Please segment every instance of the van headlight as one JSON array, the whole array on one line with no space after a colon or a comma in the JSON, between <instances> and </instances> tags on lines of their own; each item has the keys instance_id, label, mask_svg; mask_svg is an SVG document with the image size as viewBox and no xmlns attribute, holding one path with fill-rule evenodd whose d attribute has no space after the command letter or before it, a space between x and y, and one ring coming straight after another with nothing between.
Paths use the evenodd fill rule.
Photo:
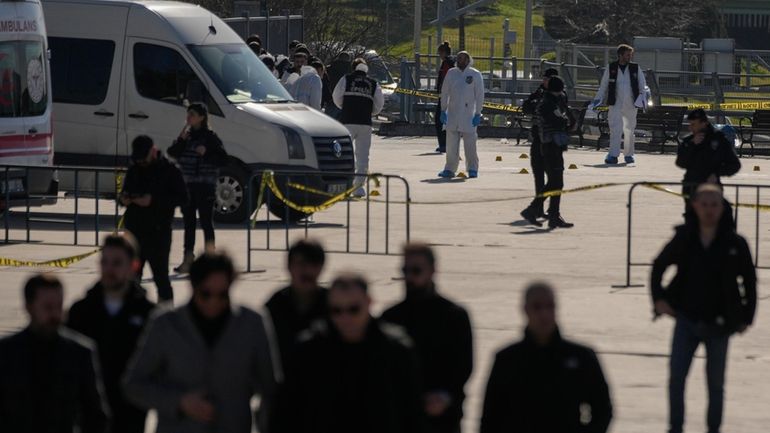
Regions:
<instances>
[{"instance_id":1,"label":"van headlight","mask_svg":"<svg viewBox=\"0 0 770 433\"><path fill-rule=\"evenodd\" d=\"M305 152L303 142L300 134L292 129L284 127L281 127L286 140L289 159L305 159Z\"/></svg>"}]
</instances>

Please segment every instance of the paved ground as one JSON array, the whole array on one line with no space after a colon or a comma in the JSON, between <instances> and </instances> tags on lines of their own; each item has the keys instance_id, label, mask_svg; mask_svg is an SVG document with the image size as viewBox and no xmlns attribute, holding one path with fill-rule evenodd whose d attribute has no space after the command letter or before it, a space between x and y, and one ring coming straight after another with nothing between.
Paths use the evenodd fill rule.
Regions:
<instances>
[{"instance_id":1,"label":"paved ground","mask_svg":"<svg viewBox=\"0 0 770 433\"><path fill-rule=\"evenodd\" d=\"M443 167L443 158L431 152L436 146L431 139L375 139L372 161L372 170L403 175L412 186L412 237L437 245L440 261L439 282L442 292L470 308L475 330L476 368L468 389L466 431L476 431L484 386L495 350L520 337L523 319L520 307L521 290L532 279L548 279L558 287L562 333L597 348L611 386L616 411L613 432L665 432L667 355L672 323L669 319L652 322L647 288L648 268L633 268L632 283L645 286L622 289L611 286L625 283L625 265L628 186L619 186L566 195L563 200L563 216L577 225L574 229L549 232L524 225L517 213L528 204L524 197L531 193L532 177L518 172L530 162L518 157L529 149L493 140L480 141L481 177L474 180L438 181L433 177ZM770 312L766 291L761 286L756 326L745 335L732 339L728 376L725 432L765 432L770 418L766 409L770 386L770 327L765 319ZM567 188L609 182L623 183L646 180L677 181L682 177L671 155L639 154L637 166L603 167L603 152L570 150L564 159L578 168L566 172ZM683 211L680 197L641 188L635 193L633 260L647 263L664 243ZM371 280L378 311L402 297L398 258L379 255L333 254L323 279L328 281L336 270L349 269L363 270ZM253 265L265 272L244 275L238 284L235 299L258 308L272 291L286 282L282 252L253 252ZM8 332L24 323L19 288L30 269L8 268L1 270L6 289L0 292L0 332ZM341 205L316 217L309 230L335 249L346 249L345 206ZM700 351L689 382L688 431L704 431L705 403L704 360ZM0 256L42 260L86 252L90 248L31 245L13 245L0 248ZM95 256L64 270L58 270L68 287L67 303L74 301L95 280ZM769 185L770 160L744 159L744 170L733 179L736 183ZM241 266L246 266L245 235L239 226L218 230L218 245L233 252ZM370 250L384 251L385 205L375 202L371 206ZM365 250L365 203L351 205L351 249ZM398 248L404 237L403 205L393 203L389 209L389 248ZM760 264L770 265L770 217L763 212L759 222ZM739 230L754 242L756 218L752 209L740 208ZM33 233L32 239L63 242L72 238L70 233L60 229ZM254 247L265 246L267 224L260 222L253 235ZM181 229L175 233L172 263L181 258ZM271 231L271 247L284 246L285 232ZM180 301L189 297L186 281L174 281ZM756 191L741 190L739 202L756 200ZM395 181L391 185L392 201L404 198ZM289 233L290 239L303 235L304 228L293 228ZM762 192L762 203L770 203L770 193ZM67 200L58 208L65 211L73 205ZM81 238L93 239L92 231ZM11 231L16 239L24 233Z\"/></svg>"}]
</instances>

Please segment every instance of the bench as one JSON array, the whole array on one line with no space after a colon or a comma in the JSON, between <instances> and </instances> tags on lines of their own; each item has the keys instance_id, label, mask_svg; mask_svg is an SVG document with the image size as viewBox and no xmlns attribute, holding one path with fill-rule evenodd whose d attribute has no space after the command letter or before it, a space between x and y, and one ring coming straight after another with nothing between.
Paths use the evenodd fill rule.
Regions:
<instances>
[{"instance_id":1,"label":"bench","mask_svg":"<svg viewBox=\"0 0 770 433\"><path fill-rule=\"evenodd\" d=\"M677 146L680 142L679 136L683 128L683 120L687 112L688 108L683 106L656 106L637 113L637 130L649 130L651 133L650 145L660 144L662 154L665 150L665 144L670 141L676 142ZM600 150L603 139L609 138L608 111L604 110L598 113L597 118L597 125L600 132L600 136L597 140L597 150Z\"/></svg>"},{"instance_id":2,"label":"bench","mask_svg":"<svg viewBox=\"0 0 770 433\"><path fill-rule=\"evenodd\" d=\"M748 143L751 150L751 156L754 157L754 142L757 141L765 142L766 141L770 142L770 110L756 110L753 114L751 118L747 117L741 118L739 122L739 132L741 139L741 143L739 149L739 155L742 156L743 146ZM755 138L755 135L760 136Z\"/></svg>"}]
</instances>

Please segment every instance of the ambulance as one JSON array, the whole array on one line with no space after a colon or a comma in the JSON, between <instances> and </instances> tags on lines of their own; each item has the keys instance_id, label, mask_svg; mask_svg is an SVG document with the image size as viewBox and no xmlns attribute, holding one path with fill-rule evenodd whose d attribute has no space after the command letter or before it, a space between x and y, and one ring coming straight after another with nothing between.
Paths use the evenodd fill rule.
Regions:
<instances>
[{"instance_id":1,"label":"ambulance","mask_svg":"<svg viewBox=\"0 0 770 433\"><path fill-rule=\"evenodd\" d=\"M306 183L321 194L287 190L292 202L299 205L317 204L348 189L352 179L354 160L352 141L346 128L323 113L296 102L239 36L217 16L203 8L192 4L172 1L98 0L43 0L51 54L57 164L126 167L132 141L137 135L148 134L162 151L168 148L184 126L187 103L204 102L208 107L211 126L222 140L229 155L229 163L221 168L216 197L215 219L222 222L240 222L252 214L247 205L251 194L252 203L256 202L256 186L249 181L267 169L315 172L307 181L298 178L293 182ZM303 216L278 200L270 200L270 210L278 216L297 220ZM114 190L115 184L101 177L100 191ZM61 173L62 189L71 188L71 182Z\"/></svg>"},{"instance_id":2,"label":"ambulance","mask_svg":"<svg viewBox=\"0 0 770 433\"><path fill-rule=\"evenodd\" d=\"M33 205L55 203L58 187L55 171L51 170L4 169L1 165L42 166L51 166L53 162L52 115L52 96L46 30L41 2L37 0L0 0L0 209L6 209L10 205L26 203L28 198ZM6 203L8 197L12 203Z\"/></svg>"}]
</instances>

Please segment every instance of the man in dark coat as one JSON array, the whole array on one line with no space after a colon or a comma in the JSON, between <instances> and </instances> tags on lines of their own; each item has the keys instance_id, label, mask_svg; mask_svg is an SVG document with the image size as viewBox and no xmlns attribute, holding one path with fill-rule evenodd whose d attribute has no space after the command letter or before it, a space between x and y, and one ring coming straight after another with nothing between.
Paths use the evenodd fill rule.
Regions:
<instances>
[{"instance_id":1,"label":"man in dark coat","mask_svg":"<svg viewBox=\"0 0 770 433\"><path fill-rule=\"evenodd\" d=\"M91 342L78 334L61 327L63 315L63 289L60 281L51 275L36 275L28 280L24 289L25 306L30 319L29 325L23 330L0 340L0 430L7 432L103 433L107 431L108 412L104 402L98 366Z\"/></svg>"},{"instance_id":2,"label":"man in dark coat","mask_svg":"<svg viewBox=\"0 0 770 433\"><path fill-rule=\"evenodd\" d=\"M733 146L721 131L716 130L709 121L706 112L702 109L696 109L689 113L687 117L691 134L684 138L677 151L676 166L685 169L683 191L685 198L685 220L690 223L694 216L688 198L699 184L706 182L720 184L722 176L732 176L740 170L741 164ZM732 222L731 212L728 204L728 210L724 216Z\"/></svg>"},{"instance_id":3,"label":"man in dark coat","mask_svg":"<svg viewBox=\"0 0 770 433\"><path fill-rule=\"evenodd\" d=\"M716 184L702 184L696 191L692 200L694 222L677 228L676 234L654 262L651 277L651 293L656 315L670 315L676 319L670 361L669 399L670 421L670 433L682 433L685 409L684 398L685 382L695 352L701 343L705 344L707 361L708 406L707 421L709 433L719 433L722 420L726 363L729 338L733 332L743 333L753 322L756 306L756 273L747 241L735 232L731 225L722 223L722 215L725 211L721 189ZM677 265L677 273L667 288L662 287L662 276L670 265Z\"/></svg>"},{"instance_id":4,"label":"man in dark coat","mask_svg":"<svg viewBox=\"0 0 770 433\"><path fill-rule=\"evenodd\" d=\"M127 402L124 396L121 381L128 361L134 352L140 335L154 305L146 297L146 292L135 280L135 270L138 265L138 248L132 235L126 233L122 235L109 235L103 243L100 266L101 277L94 287L87 292L85 298L73 304L68 313L67 326L95 341L102 369L107 400L112 412L111 433L144 433L146 412Z\"/></svg>"},{"instance_id":5,"label":"man in dark coat","mask_svg":"<svg viewBox=\"0 0 770 433\"><path fill-rule=\"evenodd\" d=\"M276 292L267 302L265 306L270 315L280 354L281 365L286 366L290 364L291 356L296 349L299 339L300 333L308 329L313 322L327 317L327 290L319 285L318 280L322 272L325 261L325 253L323 248L318 242L309 240L299 240L288 251L288 269L290 276L290 285Z\"/></svg>"},{"instance_id":6,"label":"man in dark coat","mask_svg":"<svg viewBox=\"0 0 770 433\"><path fill-rule=\"evenodd\" d=\"M537 196L543 193L545 184L545 164L543 155L542 144L538 125L535 119L535 114L537 107L547 92L547 84L551 77L558 76L558 70L549 67L543 74L543 80L539 87L527 98L522 105L522 114L533 116L532 125L530 132L530 162L534 179L535 187L535 195ZM538 208L534 208L530 206L523 210L520 214L527 220L536 220L539 218L545 218L545 213L543 207L544 202L540 202Z\"/></svg>"},{"instance_id":7,"label":"man in dark coat","mask_svg":"<svg viewBox=\"0 0 770 433\"><path fill-rule=\"evenodd\" d=\"M313 328L299 348L289 369L273 432L282 433L414 433L424 431L420 384L416 357L411 348L408 337L400 328L380 322L370 316L371 299L367 293L367 284L363 277L353 275L336 278L329 292L330 321L320 323Z\"/></svg>"},{"instance_id":8,"label":"man in dark coat","mask_svg":"<svg viewBox=\"0 0 770 433\"><path fill-rule=\"evenodd\" d=\"M481 422L480 433L565 433L569 432L606 433L612 417L612 409L608 386L594 351L587 347L567 341L561 337L555 319L555 296L552 288L545 283L537 283L530 286L525 293L524 308L528 321L524 339L498 352L491 371L486 391Z\"/></svg>"},{"instance_id":9,"label":"man in dark coat","mask_svg":"<svg viewBox=\"0 0 770 433\"><path fill-rule=\"evenodd\" d=\"M140 263L138 276L140 280L145 262L149 262L157 288L159 301L173 301L173 292L169 277L169 256L171 245L172 224L176 207L186 204L188 199L187 191L181 171L162 156L149 136L137 136L132 143L132 159L134 164L127 171L121 192L120 201L127 209L125 215L125 227L136 237L140 247Z\"/></svg>"},{"instance_id":10,"label":"man in dark coat","mask_svg":"<svg viewBox=\"0 0 770 433\"><path fill-rule=\"evenodd\" d=\"M436 82L436 91L440 96L444 80L448 71L455 66L455 59L451 55L451 47L448 41L444 41L438 48L438 54L441 61ZM434 116L434 121L438 142L438 146L435 152L442 153L446 153L446 130L444 129L444 125L441 121L441 106L440 101L437 101Z\"/></svg>"},{"instance_id":11,"label":"man in dark coat","mask_svg":"<svg viewBox=\"0 0 770 433\"><path fill-rule=\"evenodd\" d=\"M469 317L465 309L440 295L433 280L435 272L435 256L429 245L413 244L405 247L403 272L406 286L406 299L383 313L380 319L404 327L414 342L423 373L424 406L427 416L429 431L433 433L459 433L461 420L463 415L464 387L472 372L473 366L473 355L472 332Z\"/></svg>"}]
</instances>

